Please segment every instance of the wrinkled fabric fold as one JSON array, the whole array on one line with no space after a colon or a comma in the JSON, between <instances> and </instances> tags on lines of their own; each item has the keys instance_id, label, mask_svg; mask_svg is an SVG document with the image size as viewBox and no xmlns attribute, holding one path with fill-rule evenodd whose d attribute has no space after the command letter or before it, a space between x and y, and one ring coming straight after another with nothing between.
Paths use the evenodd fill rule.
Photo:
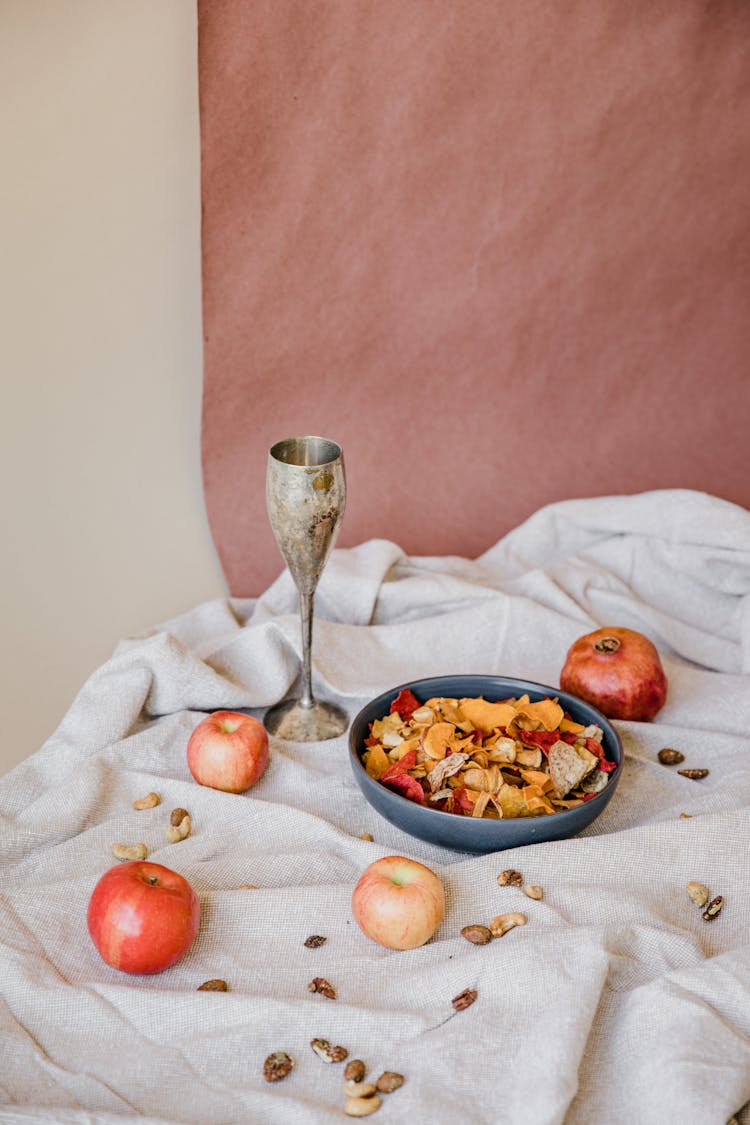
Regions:
<instances>
[{"instance_id":1,"label":"wrinkled fabric fold","mask_svg":"<svg viewBox=\"0 0 750 1125\"><path fill-rule=\"evenodd\" d=\"M372 696L411 678L464 671L513 675L556 687L568 647L583 631L614 623L646 631L660 649L669 681L668 701L653 723L617 722L626 759L615 799L580 837L483 856L469 856L427 844L383 821L365 802L348 765L346 737L314 746L271 740L271 765L255 788L237 797L197 786L186 767L186 741L206 710L242 707L257 715L295 688L301 660L295 588L285 573L258 599L212 601L121 644L81 688L53 738L0 782L0 1122L106 1123L132 1118L163 1125L236 1121L256 1125L325 1123L342 1110L341 1068L323 1065L308 1045L318 1035L364 1059L373 1078L388 1068L407 1077L379 1112L401 1120L486 1123L722 1125L750 1099L750 906L746 893L746 843L750 830L750 682L750 512L702 493L668 490L636 496L562 502L541 510L478 559L409 556L387 539L335 551L320 586L313 646L315 691L354 713ZM154 977L127 977L101 962L86 932L86 906L95 882L113 862L112 843L144 841L152 859L182 872L197 890L204 914L198 940L179 964ZM434 939L417 950L398 954L371 943L359 930L351 914L351 891L366 864L387 853L410 855L433 867L445 885L448 911ZM529 923L480 948L465 942L459 930L510 910L525 912ZM700 881L726 900L719 918L707 923L684 889L689 881ZM296 1067L275 1087L262 1079L263 1059L276 1049L291 1053ZM497 873L511 866L545 891L540 902L497 884ZM687 765L711 770L699 783L659 764L663 746L679 747ZM189 809L194 831L176 846L164 839L170 809ZM335 1003L307 990L314 975L330 979L339 995ZM450 1001L467 987L478 991L472 1007L456 1013ZM135 812L132 802L152 790L162 795L155 809ZM198 993L202 980L225 978L227 994ZM303 945L312 933L328 939L315 951Z\"/></svg>"}]
</instances>

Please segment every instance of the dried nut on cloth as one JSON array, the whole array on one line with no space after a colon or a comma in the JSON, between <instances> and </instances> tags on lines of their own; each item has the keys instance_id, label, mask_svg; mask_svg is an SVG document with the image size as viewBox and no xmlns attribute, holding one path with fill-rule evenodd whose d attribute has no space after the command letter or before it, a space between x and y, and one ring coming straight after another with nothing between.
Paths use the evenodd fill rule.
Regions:
<instances>
[{"instance_id":1,"label":"dried nut on cloth","mask_svg":"<svg viewBox=\"0 0 750 1125\"><path fill-rule=\"evenodd\" d=\"M227 981L220 979L213 979L205 981L196 989L200 991L225 992L229 991Z\"/></svg>"},{"instance_id":2,"label":"dried nut on cloth","mask_svg":"<svg viewBox=\"0 0 750 1125\"><path fill-rule=\"evenodd\" d=\"M493 937L501 937L511 929L519 926L523 926L527 924L527 920L526 916L520 913L510 913L497 916L490 921L490 929Z\"/></svg>"},{"instance_id":3,"label":"dried nut on cloth","mask_svg":"<svg viewBox=\"0 0 750 1125\"><path fill-rule=\"evenodd\" d=\"M483 945L489 943L492 938L492 934L489 928L480 924L471 924L462 928L461 935L467 940L473 944L478 945Z\"/></svg>"},{"instance_id":4,"label":"dried nut on cloth","mask_svg":"<svg viewBox=\"0 0 750 1125\"><path fill-rule=\"evenodd\" d=\"M349 1097L355 1097L366 1098L371 1096L376 1093L376 1088L375 1084L351 1081L345 1083L343 1089L345 1094Z\"/></svg>"},{"instance_id":5,"label":"dried nut on cloth","mask_svg":"<svg viewBox=\"0 0 750 1125\"><path fill-rule=\"evenodd\" d=\"M537 901L542 900L543 896L543 889L537 885L527 885L522 888L527 897Z\"/></svg>"},{"instance_id":6,"label":"dried nut on cloth","mask_svg":"<svg viewBox=\"0 0 750 1125\"><path fill-rule=\"evenodd\" d=\"M689 882L686 887L687 893L690 898L697 906L702 907L708 902L710 893L707 887L697 882Z\"/></svg>"},{"instance_id":7,"label":"dried nut on cloth","mask_svg":"<svg viewBox=\"0 0 750 1125\"><path fill-rule=\"evenodd\" d=\"M191 829L191 819L189 814L185 813L177 826L171 824L165 828L165 835L170 843L176 843L185 839L190 835ZM185 810L178 810L183 812Z\"/></svg>"},{"instance_id":8,"label":"dried nut on cloth","mask_svg":"<svg viewBox=\"0 0 750 1125\"><path fill-rule=\"evenodd\" d=\"M722 909L724 901L722 896L717 896L709 903L702 916L705 921L710 921L717 917Z\"/></svg>"},{"instance_id":9,"label":"dried nut on cloth","mask_svg":"<svg viewBox=\"0 0 750 1125\"><path fill-rule=\"evenodd\" d=\"M352 1117L362 1117L367 1116L377 1111L381 1104L381 1099L375 1095L367 1098L348 1098L345 1103L344 1108L345 1114Z\"/></svg>"},{"instance_id":10,"label":"dried nut on cloth","mask_svg":"<svg viewBox=\"0 0 750 1125\"><path fill-rule=\"evenodd\" d=\"M336 999L336 992L333 986L325 978L315 977L308 985L308 991L319 993L327 998L334 1000Z\"/></svg>"},{"instance_id":11,"label":"dried nut on cloth","mask_svg":"<svg viewBox=\"0 0 750 1125\"><path fill-rule=\"evenodd\" d=\"M274 1052L267 1057L264 1063L263 1072L264 1078L269 1082L275 1082L284 1079L294 1067L294 1063L291 1057L285 1052Z\"/></svg>"},{"instance_id":12,"label":"dried nut on cloth","mask_svg":"<svg viewBox=\"0 0 750 1125\"><path fill-rule=\"evenodd\" d=\"M112 846L112 853L118 860L125 861L129 861L136 860L140 861L145 860L148 854L148 850L144 842L134 845L116 844Z\"/></svg>"},{"instance_id":13,"label":"dried nut on cloth","mask_svg":"<svg viewBox=\"0 0 750 1125\"><path fill-rule=\"evenodd\" d=\"M142 798L133 802L133 808L137 810L143 810L153 808L160 804L160 796L154 792L151 792Z\"/></svg>"},{"instance_id":14,"label":"dried nut on cloth","mask_svg":"<svg viewBox=\"0 0 750 1125\"><path fill-rule=\"evenodd\" d=\"M700 780L708 776L710 771L707 769L685 769L677 771L680 775L690 779Z\"/></svg>"},{"instance_id":15,"label":"dried nut on cloth","mask_svg":"<svg viewBox=\"0 0 750 1125\"><path fill-rule=\"evenodd\" d=\"M391 1093L403 1085L405 1080L404 1076L397 1072L385 1071L378 1079L376 1083L376 1089L382 1093Z\"/></svg>"},{"instance_id":16,"label":"dried nut on cloth","mask_svg":"<svg viewBox=\"0 0 750 1125\"><path fill-rule=\"evenodd\" d=\"M661 763L668 766L678 764L684 761L684 754L678 750L670 748L663 748L658 753L658 758Z\"/></svg>"},{"instance_id":17,"label":"dried nut on cloth","mask_svg":"<svg viewBox=\"0 0 750 1125\"><path fill-rule=\"evenodd\" d=\"M466 989L462 992L452 999L452 1007L457 1011L463 1011L474 1003L478 994L476 990Z\"/></svg>"},{"instance_id":18,"label":"dried nut on cloth","mask_svg":"<svg viewBox=\"0 0 750 1125\"><path fill-rule=\"evenodd\" d=\"M348 1050L341 1046L332 1046L329 1041L321 1038L315 1038L309 1043L313 1050L322 1060L328 1063L339 1063L344 1061L348 1056Z\"/></svg>"},{"instance_id":19,"label":"dried nut on cloth","mask_svg":"<svg viewBox=\"0 0 750 1125\"><path fill-rule=\"evenodd\" d=\"M311 935L305 940L304 945L307 948L318 948L326 942L326 937L319 935Z\"/></svg>"},{"instance_id":20,"label":"dried nut on cloth","mask_svg":"<svg viewBox=\"0 0 750 1125\"><path fill-rule=\"evenodd\" d=\"M507 869L497 876L498 885L503 886L523 886L523 877L521 873L512 869Z\"/></svg>"},{"instance_id":21,"label":"dried nut on cloth","mask_svg":"<svg viewBox=\"0 0 750 1125\"><path fill-rule=\"evenodd\" d=\"M362 1060L354 1059L348 1062L344 1070L344 1079L348 1082L361 1083L365 1076L366 1070L365 1064Z\"/></svg>"}]
</instances>

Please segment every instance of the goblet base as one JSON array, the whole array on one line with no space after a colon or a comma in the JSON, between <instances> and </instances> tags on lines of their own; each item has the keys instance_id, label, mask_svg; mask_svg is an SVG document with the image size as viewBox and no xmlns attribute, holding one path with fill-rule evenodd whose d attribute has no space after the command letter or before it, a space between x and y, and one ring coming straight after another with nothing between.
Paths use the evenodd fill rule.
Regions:
<instances>
[{"instance_id":1,"label":"goblet base","mask_svg":"<svg viewBox=\"0 0 750 1125\"><path fill-rule=\"evenodd\" d=\"M338 705L315 700L310 706L304 706L300 700L290 700L270 708L265 714L263 722L269 733L285 741L306 742L323 741L334 738L344 733L349 725L349 717Z\"/></svg>"}]
</instances>

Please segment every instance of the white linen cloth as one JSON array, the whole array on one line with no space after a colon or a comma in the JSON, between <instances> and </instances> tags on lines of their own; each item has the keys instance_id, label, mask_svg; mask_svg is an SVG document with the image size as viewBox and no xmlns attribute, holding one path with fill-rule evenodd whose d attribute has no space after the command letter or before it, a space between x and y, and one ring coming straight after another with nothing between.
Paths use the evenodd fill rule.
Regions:
<instances>
[{"instance_id":1,"label":"white linen cloth","mask_svg":"<svg viewBox=\"0 0 750 1125\"><path fill-rule=\"evenodd\" d=\"M354 713L372 696L409 679L444 673L494 673L556 685L569 645L580 635L603 624L632 627L654 639L669 679L669 700L653 723L618 722L627 757L618 791L600 818L578 838L477 857L431 847L386 823L364 801L348 767L346 739L305 746L272 739L270 768L254 789L236 797L200 787L190 777L185 754L188 737L207 709L252 708L258 716L292 687L301 662L296 593L286 572L259 600L209 602L141 637L125 640L83 687L56 733L39 751L0 781L0 1122L112 1123L138 1115L152 1122L312 1125L343 1118L342 1067L323 1064L308 1044L324 1037L365 1061L373 1078L388 1068L405 1074L405 1086L383 1099L377 1121L598 1125L722 1125L750 1099L750 913L747 874L750 825L750 512L700 492L669 490L625 497L568 501L545 507L480 558L407 558L393 542L375 541L333 553L315 598L314 689ZM198 938L182 962L157 976L127 976L102 963L86 931L86 907L95 882L113 863L111 844L143 841L151 858L186 875L201 898L202 922ZM350 893L367 863L396 852L431 865L446 886L447 915L434 940L412 952L390 952L367 940L351 917ZM529 924L481 948L460 937L462 926L521 909ZM695 879L726 899L721 916L707 924L684 888ZM656 760L663 745L682 749L686 766L711 769L704 781L687 780ZM272 1086L261 1077L265 1056L281 1049L296 1060L290 1077ZM194 832L174 846L163 837L169 809L189 809ZM495 881L510 866L545 890L539 903ZM339 993L335 1002L307 990L313 976L328 978ZM473 1006L456 1014L450 1000L467 987L479 993ZM230 983L228 994L195 992L199 983L218 976ZM138 813L131 803L153 789L163 804ZM328 937L317 951L302 944L313 933Z\"/></svg>"}]
</instances>

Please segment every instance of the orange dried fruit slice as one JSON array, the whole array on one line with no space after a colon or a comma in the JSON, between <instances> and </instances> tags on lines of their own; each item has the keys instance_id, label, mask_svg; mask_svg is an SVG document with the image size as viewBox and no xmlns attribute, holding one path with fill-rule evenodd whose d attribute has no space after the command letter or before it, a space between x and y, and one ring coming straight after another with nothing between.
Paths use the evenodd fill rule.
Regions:
<instances>
[{"instance_id":1,"label":"orange dried fruit slice","mask_svg":"<svg viewBox=\"0 0 750 1125\"><path fill-rule=\"evenodd\" d=\"M422 746L427 756L432 759L439 760L444 758L455 730L452 723L436 723L425 730L422 736Z\"/></svg>"},{"instance_id":2,"label":"orange dried fruit slice","mask_svg":"<svg viewBox=\"0 0 750 1125\"><path fill-rule=\"evenodd\" d=\"M461 699L460 704L462 713L479 729L486 733L490 734L498 728L507 726L514 720L516 713L515 707L508 702L492 703L481 697L473 699Z\"/></svg>"}]
</instances>

